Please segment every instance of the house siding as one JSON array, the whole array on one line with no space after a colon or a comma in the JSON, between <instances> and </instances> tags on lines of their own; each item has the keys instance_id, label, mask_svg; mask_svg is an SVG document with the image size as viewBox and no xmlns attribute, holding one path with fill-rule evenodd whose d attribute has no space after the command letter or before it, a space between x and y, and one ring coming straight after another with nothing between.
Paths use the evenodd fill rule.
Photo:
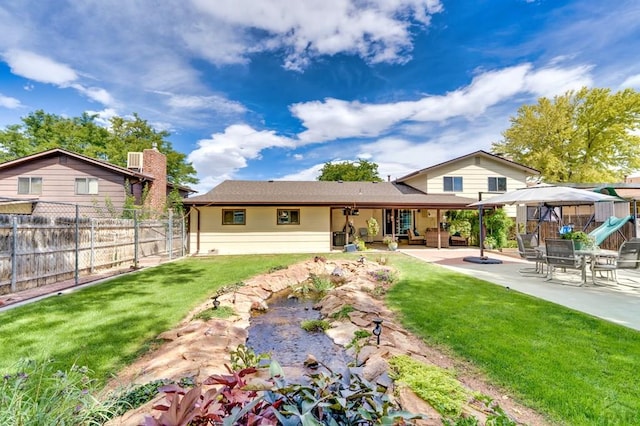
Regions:
<instances>
[{"instance_id":1,"label":"house siding","mask_svg":"<svg viewBox=\"0 0 640 426\"><path fill-rule=\"evenodd\" d=\"M26 199L36 198L52 202L76 203L86 205L97 204L101 206L105 205L106 200L116 208L122 208L125 199L124 184L124 179L122 175L66 155L62 155L43 158L20 164L5 170L0 170L0 196L11 198ZM42 177L42 193L38 195L34 194L18 194L18 177ZM98 178L98 194L75 195L75 179L81 177Z\"/></svg>"},{"instance_id":2,"label":"house siding","mask_svg":"<svg viewBox=\"0 0 640 426\"><path fill-rule=\"evenodd\" d=\"M241 206L221 206L217 207L202 207L190 210L189 254L225 254L311 253L331 251L330 212L330 207L267 206L263 207ZM300 225L278 225L276 221L277 209L300 209ZM244 209L246 213L244 225L222 225L222 209ZM200 238L198 251L198 222L200 226Z\"/></svg>"},{"instance_id":3,"label":"house siding","mask_svg":"<svg viewBox=\"0 0 640 426\"><path fill-rule=\"evenodd\" d=\"M478 199L480 193L482 193L482 199L488 199L494 194L488 194L488 177L505 177L507 182L507 191L525 187L528 174L524 170L514 167L510 167L506 164L486 157L478 156L477 157L465 158L457 162L453 162L434 169L427 174L420 174L404 181L409 185L428 193L444 193L443 176L461 176L463 180L463 191L455 193L456 195ZM504 207L509 215L515 217L515 208L508 206Z\"/></svg>"}]
</instances>

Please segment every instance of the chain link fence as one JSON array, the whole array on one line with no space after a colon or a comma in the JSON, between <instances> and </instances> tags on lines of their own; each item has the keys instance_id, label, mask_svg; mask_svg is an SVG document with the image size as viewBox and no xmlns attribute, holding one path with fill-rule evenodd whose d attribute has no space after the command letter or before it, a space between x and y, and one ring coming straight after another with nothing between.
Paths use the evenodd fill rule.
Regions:
<instances>
[{"instance_id":1,"label":"chain link fence","mask_svg":"<svg viewBox=\"0 0 640 426\"><path fill-rule=\"evenodd\" d=\"M140 210L126 210L116 211L112 208L70 204L0 198L0 295L72 279L78 284L79 277L110 269L128 267L137 268L141 260L155 256L171 259L184 256L186 252L186 238L185 217L171 212L156 216Z\"/></svg>"}]
</instances>

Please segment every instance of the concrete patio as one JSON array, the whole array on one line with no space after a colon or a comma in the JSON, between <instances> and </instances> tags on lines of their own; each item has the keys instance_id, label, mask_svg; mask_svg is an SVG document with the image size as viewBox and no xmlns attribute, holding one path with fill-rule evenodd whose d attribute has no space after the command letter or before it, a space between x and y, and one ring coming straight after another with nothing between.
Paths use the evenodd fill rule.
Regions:
<instances>
[{"instance_id":1,"label":"concrete patio","mask_svg":"<svg viewBox=\"0 0 640 426\"><path fill-rule=\"evenodd\" d=\"M522 260L516 255L507 255L496 252L485 251L485 256L501 260L502 264L479 264L462 261L465 256L479 256L479 248L460 248L446 249L412 248L402 245L400 252L431 263L437 264L455 271L466 274L542 299L580 311L640 331L640 271L618 271L619 285L612 281L598 280L595 286L590 282L584 286L580 286L580 272L557 273L554 281L547 281L543 275L521 274L519 270L526 267L532 267L533 263Z\"/></svg>"}]
</instances>

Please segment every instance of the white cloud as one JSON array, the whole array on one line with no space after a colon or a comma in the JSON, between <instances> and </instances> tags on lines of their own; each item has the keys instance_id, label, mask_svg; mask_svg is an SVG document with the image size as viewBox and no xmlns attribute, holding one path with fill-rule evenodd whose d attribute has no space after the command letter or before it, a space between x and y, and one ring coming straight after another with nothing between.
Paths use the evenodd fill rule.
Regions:
<instances>
[{"instance_id":1,"label":"white cloud","mask_svg":"<svg viewBox=\"0 0 640 426\"><path fill-rule=\"evenodd\" d=\"M22 106L21 102L17 99L12 97L5 96L1 94L0 95L0 107L11 109L15 109L20 107Z\"/></svg>"},{"instance_id":2,"label":"white cloud","mask_svg":"<svg viewBox=\"0 0 640 426\"><path fill-rule=\"evenodd\" d=\"M228 63L230 52L240 53L240 43L245 44L243 54L261 50L285 49L288 53L285 59L285 68L299 70L305 67L311 58L320 55L334 55L338 53L355 54L372 63L389 62L405 62L412 47L410 26L418 22L424 25L429 25L431 15L443 11L439 0L373 0L365 2L354 0L311 0L296 2L285 0L219 0L215 2L204 0L191 0L195 7L223 25L237 29L245 40L241 42L239 36L234 43L230 43L231 49L221 49L214 43L197 43L190 34L185 37L190 43L216 62ZM247 43L256 29L269 37L259 43ZM201 33L205 33L203 39L209 39L215 25L211 25L207 30L197 27Z\"/></svg>"},{"instance_id":3,"label":"white cloud","mask_svg":"<svg viewBox=\"0 0 640 426\"><path fill-rule=\"evenodd\" d=\"M487 109L500 104L513 101L515 96L521 94L538 97L564 93L565 91L591 85L592 81L590 74L591 66L585 65L563 68L556 66L535 70L530 63L477 74L469 85L440 96L426 96L418 100L381 104L367 104L356 101L347 101L330 98L324 100L293 104L290 108L293 115L300 119L306 130L298 135L302 143L312 143L344 138L365 137L376 137L382 135L394 126L406 123L444 122L457 117L472 119L486 113Z\"/></svg>"},{"instance_id":4,"label":"white cloud","mask_svg":"<svg viewBox=\"0 0 640 426\"><path fill-rule=\"evenodd\" d=\"M638 74L627 77L624 81L620 86L621 89L630 88L635 88L636 90L640 90L640 74Z\"/></svg>"},{"instance_id":5,"label":"white cloud","mask_svg":"<svg viewBox=\"0 0 640 426\"><path fill-rule=\"evenodd\" d=\"M208 179L218 180L226 176L232 176L234 172L247 166L247 161L260 158L261 152L265 149L277 147L284 148L294 147L294 140L276 135L274 131L260 131L244 124L237 124L227 127L223 133L212 134L211 138L198 141L198 148L191 152L188 157L188 161L192 162L200 179L204 182Z\"/></svg>"},{"instance_id":6,"label":"white cloud","mask_svg":"<svg viewBox=\"0 0 640 426\"><path fill-rule=\"evenodd\" d=\"M95 101L104 105L113 105L115 101L109 92L104 89L95 87L85 87L79 84L72 84L71 86L90 99Z\"/></svg>"},{"instance_id":7,"label":"white cloud","mask_svg":"<svg viewBox=\"0 0 640 426\"><path fill-rule=\"evenodd\" d=\"M577 90L585 86L589 87L593 85L593 81L589 73L593 67L589 65L581 65L568 68L552 67L544 68L528 73L525 79L525 89L539 97L552 97L563 93L569 90Z\"/></svg>"},{"instance_id":8,"label":"white cloud","mask_svg":"<svg viewBox=\"0 0 640 426\"><path fill-rule=\"evenodd\" d=\"M51 59L29 51L11 49L3 54L4 59L9 66L13 74L32 80L43 83L53 84L61 86L66 86L78 79L77 73L69 66L65 64L59 63Z\"/></svg>"},{"instance_id":9,"label":"white cloud","mask_svg":"<svg viewBox=\"0 0 640 426\"><path fill-rule=\"evenodd\" d=\"M236 113L238 114L246 112L246 108L241 103L230 101L224 97L215 95L211 96L180 95L167 92L157 91L155 92L168 97L167 105L173 108L196 110L207 110L216 111L222 113Z\"/></svg>"},{"instance_id":10,"label":"white cloud","mask_svg":"<svg viewBox=\"0 0 640 426\"><path fill-rule=\"evenodd\" d=\"M290 181L312 181L316 180L320 174L321 170L324 165L324 163L320 164L316 164L312 166L294 173L289 174L275 178L273 178L277 180Z\"/></svg>"}]
</instances>

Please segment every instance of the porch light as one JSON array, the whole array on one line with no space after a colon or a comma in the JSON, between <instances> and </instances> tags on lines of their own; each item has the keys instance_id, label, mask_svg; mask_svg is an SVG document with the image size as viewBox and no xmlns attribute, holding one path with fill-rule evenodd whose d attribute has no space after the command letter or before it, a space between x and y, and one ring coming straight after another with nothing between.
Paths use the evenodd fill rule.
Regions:
<instances>
[{"instance_id":1,"label":"porch light","mask_svg":"<svg viewBox=\"0 0 640 426\"><path fill-rule=\"evenodd\" d=\"M380 336L382 332L382 328L381 323L382 325L383 320L379 318L377 318L372 321L375 325L374 330L373 328L372 332L377 338L377 345L381 344L380 343Z\"/></svg>"}]
</instances>

